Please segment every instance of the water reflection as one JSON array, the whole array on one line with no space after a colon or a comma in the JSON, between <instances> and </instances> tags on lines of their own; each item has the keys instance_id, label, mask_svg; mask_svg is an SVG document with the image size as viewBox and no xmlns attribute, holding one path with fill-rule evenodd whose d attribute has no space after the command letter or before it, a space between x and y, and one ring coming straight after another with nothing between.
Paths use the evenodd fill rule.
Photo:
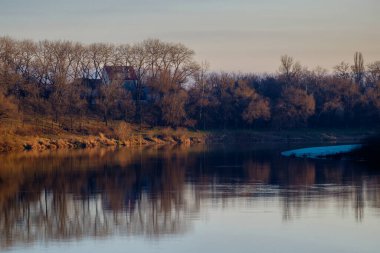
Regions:
<instances>
[{"instance_id":1,"label":"water reflection","mask_svg":"<svg viewBox=\"0 0 380 253\"><path fill-rule=\"evenodd\" d=\"M182 234L191 230L193 221L198 219L211 205L223 208L239 205L249 205L252 210L259 209L257 203L264 201L276 202L281 210L283 222L299 218L308 210L322 210L332 205L337 215L343 215L347 212L360 223L365 218L367 209L375 210L378 216L380 208L380 174L374 170L368 169L365 165L343 161L312 160L285 158L278 155L281 148L265 147L253 148L249 150L236 148L209 148L202 146L193 148L173 147L151 147L140 149L73 151L39 154L16 154L0 157L0 238L1 248L38 241L69 240L92 236L99 237L114 235L142 235L150 238L171 234Z\"/></svg>"}]
</instances>

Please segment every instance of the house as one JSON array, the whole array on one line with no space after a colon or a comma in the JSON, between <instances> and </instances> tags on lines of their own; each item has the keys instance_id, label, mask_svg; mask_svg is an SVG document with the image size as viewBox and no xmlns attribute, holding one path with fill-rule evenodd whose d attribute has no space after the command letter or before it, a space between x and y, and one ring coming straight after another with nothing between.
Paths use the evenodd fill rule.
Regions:
<instances>
[{"instance_id":1,"label":"house","mask_svg":"<svg viewBox=\"0 0 380 253\"><path fill-rule=\"evenodd\" d=\"M125 88L130 89L137 86L137 76L135 71L133 67L131 66L104 66L103 68L102 75L102 79L103 83L108 85L112 83L118 83L124 86Z\"/></svg>"},{"instance_id":2,"label":"house","mask_svg":"<svg viewBox=\"0 0 380 253\"><path fill-rule=\"evenodd\" d=\"M141 97L137 98L137 91L136 93L138 79L135 71L132 66L104 66L102 72L102 80L103 84L108 85L112 83L120 84L126 89L131 92L132 96L136 101L138 99L145 102L148 98L148 91L147 87L143 86L141 90L140 96Z\"/></svg>"},{"instance_id":3,"label":"house","mask_svg":"<svg viewBox=\"0 0 380 253\"><path fill-rule=\"evenodd\" d=\"M134 99L137 100L146 101L148 98L148 91L146 87L142 87L141 93L139 98L137 98L137 92L136 92L138 81L136 73L132 66L104 66L101 75L101 79L96 79L84 78L76 80L89 89L88 90L85 95L90 105L95 105L97 99L99 95L99 90L102 85L110 85L111 83L123 86L126 90L130 91Z\"/></svg>"}]
</instances>

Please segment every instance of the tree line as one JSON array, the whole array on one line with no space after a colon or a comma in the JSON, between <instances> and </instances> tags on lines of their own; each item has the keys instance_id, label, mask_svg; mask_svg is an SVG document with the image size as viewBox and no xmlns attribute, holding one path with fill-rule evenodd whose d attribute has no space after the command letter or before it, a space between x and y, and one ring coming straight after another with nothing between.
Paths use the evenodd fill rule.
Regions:
<instances>
[{"instance_id":1,"label":"tree line","mask_svg":"<svg viewBox=\"0 0 380 253\"><path fill-rule=\"evenodd\" d=\"M366 65L360 52L355 53L352 63L341 62L335 66L332 72L320 67L310 70L303 66L292 57L285 55L280 58L279 70L272 74L251 74L217 73L209 71L207 63L200 63L194 60L195 52L182 44L165 42L155 39L146 40L139 43L118 45L105 43L84 44L70 41L45 41L17 40L7 37L0 37L0 118L21 117L25 115L45 115L57 122L68 117L74 122L85 117L94 117L106 123L110 120L122 120L154 126L188 127L200 129L214 129L264 127L282 128L303 127L343 127L378 126L380 122L380 60ZM102 70L104 66L133 66L137 77L133 91L126 89L116 82L106 85L91 86L83 80L98 80L102 78ZM143 91L148 90L148 99L142 99Z\"/></svg>"}]
</instances>

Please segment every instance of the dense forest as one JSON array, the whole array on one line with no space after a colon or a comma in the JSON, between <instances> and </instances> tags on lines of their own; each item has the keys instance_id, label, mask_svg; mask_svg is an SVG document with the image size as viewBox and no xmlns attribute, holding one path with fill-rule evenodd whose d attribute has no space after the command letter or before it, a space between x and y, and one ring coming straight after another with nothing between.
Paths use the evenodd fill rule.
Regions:
<instances>
[{"instance_id":1,"label":"dense forest","mask_svg":"<svg viewBox=\"0 0 380 253\"><path fill-rule=\"evenodd\" d=\"M75 124L87 117L98 119L106 124L110 120L120 120L152 126L186 127L200 129L218 129L263 127L280 128L319 127L375 127L380 125L380 61L366 64L361 53L356 51L352 63L341 62L331 71L319 67L310 71L290 56L284 55L280 57L278 72L271 74L252 74L216 73L209 71L207 63L197 63L194 58L195 52L182 44L165 42L155 39L150 39L132 45L126 44L118 45L102 43L86 44L68 41L45 41L17 40L7 37L0 37L0 120L11 118L22 119L26 116L45 116L56 122L69 118ZM129 90L114 82L108 85L92 86L82 81L102 79L102 70L104 66L132 66L136 72L137 80L135 89ZM148 91L148 99L141 99L143 91Z\"/></svg>"}]
</instances>

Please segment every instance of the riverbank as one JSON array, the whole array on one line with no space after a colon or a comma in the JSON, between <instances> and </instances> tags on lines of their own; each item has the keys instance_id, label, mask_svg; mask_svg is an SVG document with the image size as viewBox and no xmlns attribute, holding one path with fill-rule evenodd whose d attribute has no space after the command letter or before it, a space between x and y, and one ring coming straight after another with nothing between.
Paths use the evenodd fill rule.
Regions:
<instances>
[{"instance_id":1,"label":"riverbank","mask_svg":"<svg viewBox=\"0 0 380 253\"><path fill-rule=\"evenodd\" d=\"M19 120L2 120L0 123L0 152L7 152L36 150L77 149L101 147L136 146L143 145L170 144L189 145L203 143L254 143L277 142L298 142L357 143L369 136L373 135L376 131L369 129L311 129L279 130L268 129L254 130L231 130L201 131L182 128L173 129L166 127L156 127L140 126L126 123L123 121L111 121L106 124L95 119L76 119L74 123L72 119L61 120L60 123L42 117Z\"/></svg>"},{"instance_id":2,"label":"riverbank","mask_svg":"<svg viewBox=\"0 0 380 253\"><path fill-rule=\"evenodd\" d=\"M351 150L352 151L340 153L328 155L326 156L327 158L340 159L347 159L359 161L365 161L370 163L374 165L378 168L378 165L380 161L379 153L380 149L380 135L376 135L378 136L373 136L364 140L363 139L363 144L356 148Z\"/></svg>"},{"instance_id":3,"label":"riverbank","mask_svg":"<svg viewBox=\"0 0 380 253\"><path fill-rule=\"evenodd\" d=\"M41 151L46 150L69 149L79 149L101 147L138 146L141 145L166 144L179 144L188 145L205 142L206 136L205 132L193 131L182 128L175 129L167 128L153 128L129 124L123 121L112 121L107 124L93 119L82 120L81 122L73 124L65 122L59 124L40 117L38 120L30 121L6 121L0 122L0 152L4 153L7 152L36 150Z\"/></svg>"},{"instance_id":4,"label":"riverbank","mask_svg":"<svg viewBox=\"0 0 380 253\"><path fill-rule=\"evenodd\" d=\"M245 130L211 131L213 132L208 133L208 141L212 143L263 143L270 142L274 143L278 142L301 143L359 143L363 140L374 135L377 131L373 129L327 129L321 128L315 129L299 128L297 129L287 129L277 130L273 129Z\"/></svg>"}]
</instances>

